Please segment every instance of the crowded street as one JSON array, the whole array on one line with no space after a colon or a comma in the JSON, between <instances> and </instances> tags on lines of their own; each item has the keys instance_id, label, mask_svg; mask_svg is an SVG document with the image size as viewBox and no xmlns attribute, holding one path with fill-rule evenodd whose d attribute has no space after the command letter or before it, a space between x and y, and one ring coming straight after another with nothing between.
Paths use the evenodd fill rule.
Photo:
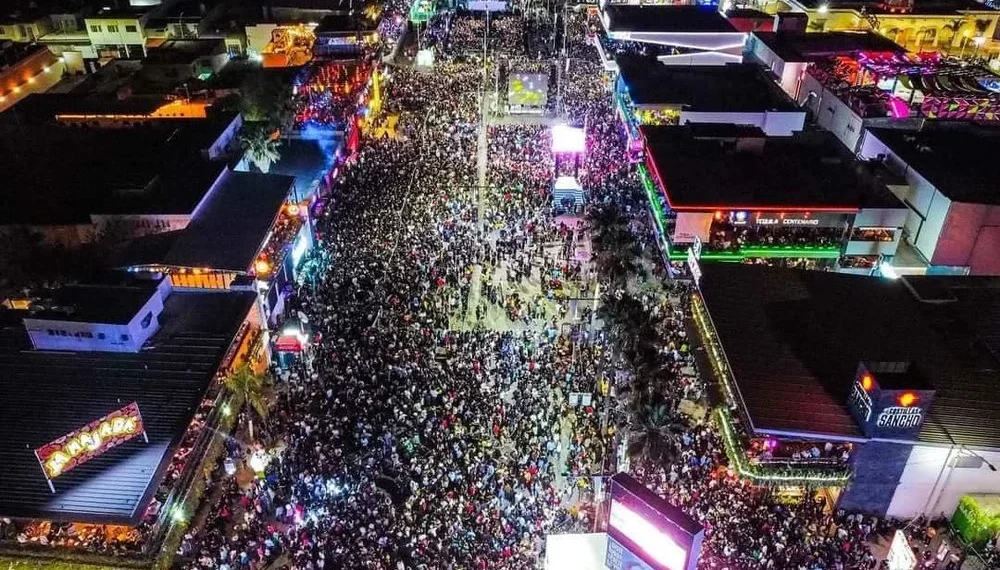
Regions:
<instances>
[{"instance_id":1,"label":"crowded street","mask_svg":"<svg viewBox=\"0 0 1000 570\"><path fill-rule=\"evenodd\" d=\"M810 494L794 505L780 500L773 488L748 482L731 469L717 425L711 419L710 389L695 360L698 349L689 337L691 286L679 266L665 266L652 235L640 181L626 157L625 140L592 37L598 23L584 11L561 10L555 23L544 9L536 13L513 12L492 20L466 13L441 15L417 33L438 52L432 69L411 65L417 42L404 39L396 60L386 66L381 115L398 117L397 136L361 137L360 148L346 161L315 224L317 247L308 255L309 273L286 302L307 323L315 340L291 369L273 371L274 395L267 417L251 433L239 428L228 448L237 457L248 446L268 458L256 474L219 477L208 487L208 503L181 542L175 568L209 570L318 569L433 570L542 569L547 535L599 531L607 516L601 512L599 478L624 470L706 528L698 567L707 570L875 570L881 562L872 545L887 543L899 523L835 510ZM489 100L503 102L499 74L529 72L552 75L543 114L526 119L484 111ZM337 124L348 99L317 81L297 97L308 107L295 120ZM586 154L558 164L552 153L551 126L561 123L586 126ZM559 175L575 176L587 193L586 205L555 208L550 192ZM316 77L348 72L328 66L314 71ZM614 231L629 243L616 249ZM927 522L907 529L919 536Z\"/></svg>"}]
</instances>

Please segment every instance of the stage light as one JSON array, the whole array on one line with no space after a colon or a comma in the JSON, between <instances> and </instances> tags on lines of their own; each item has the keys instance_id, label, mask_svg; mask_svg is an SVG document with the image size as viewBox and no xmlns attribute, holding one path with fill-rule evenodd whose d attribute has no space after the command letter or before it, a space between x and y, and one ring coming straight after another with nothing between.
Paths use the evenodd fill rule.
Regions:
<instances>
[{"instance_id":1,"label":"stage light","mask_svg":"<svg viewBox=\"0 0 1000 570\"><path fill-rule=\"evenodd\" d=\"M552 127L552 153L581 153L585 152L586 144L586 138L585 131L581 128L577 128L566 125L556 125Z\"/></svg>"}]
</instances>

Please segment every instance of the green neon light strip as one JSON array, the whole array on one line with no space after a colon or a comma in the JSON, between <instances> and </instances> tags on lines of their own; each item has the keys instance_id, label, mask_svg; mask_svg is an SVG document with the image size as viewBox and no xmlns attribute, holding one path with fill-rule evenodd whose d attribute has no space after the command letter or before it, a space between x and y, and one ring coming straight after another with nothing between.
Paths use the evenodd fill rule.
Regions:
<instances>
[{"instance_id":1,"label":"green neon light strip","mask_svg":"<svg viewBox=\"0 0 1000 570\"><path fill-rule=\"evenodd\" d=\"M720 406L714 412L722 431L725 449L730 465L739 475L756 483L778 483L807 485L844 486L850 481L850 470L846 468L837 469L832 473L827 474L810 471L807 466L800 469L805 472L800 474L796 468L781 470L764 467L750 463L737 440L732 422L724 406ZM716 342L714 342L704 312L704 305L696 293L692 298L692 315L716 377L716 382L722 386L727 396L728 403L737 404L732 388L729 384L727 368L722 359Z\"/></svg>"},{"instance_id":2,"label":"green neon light strip","mask_svg":"<svg viewBox=\"0 0 1000 570\"><path fill-rule=\"evenodd\" d=\"M721 252L703 251L701 258L706 260L738 262L747 258L760 257L787 257L833 259L839 258L841 254L840 246L819 245L813 246L756 246L743 248L735 252ZM681 261L686 260L686 249L677 252L670 245L665 232L665 215L658 197L658 189L645 166L639 163L638 171L656 223L661 243L665 245L665 250L672 261Z\"/></svg>"},{"instance_id":3,"label":"green neon light strip","mask_svg":"<svg viewBox=\"0 0 1000 570\"><path fill-rule=\"evenodd\" d=\"M825 474L809 471L806 466L801 469L806 472L801 474L795 473L795 468L780 471L752 464L748 461L737 442L733 427L727 413L720 407L715 410L715 417L722 430L725 450L731 467L741 476L757 483L770 483L831 486L844 486L850 481L850 472L846 469L839 469L837 473Z\"/></svg>"}]
</instances>

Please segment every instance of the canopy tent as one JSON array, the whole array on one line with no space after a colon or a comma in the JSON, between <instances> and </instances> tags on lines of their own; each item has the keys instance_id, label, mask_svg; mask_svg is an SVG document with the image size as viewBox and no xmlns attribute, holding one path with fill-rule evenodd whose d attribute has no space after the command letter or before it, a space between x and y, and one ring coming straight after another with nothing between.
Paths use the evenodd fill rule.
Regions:
<instances>
[{"instance_id":1,"label":"canopy tent","mask_svg":"<svg viewBox=\"0 0 1000 570\"><path fill-rule=\"evenodd\" d=\"M545 570L607 570L605 564L608 540L607 533L572 534L548 535L546 539L545 562Z\"/></svg>"}]
</instances>

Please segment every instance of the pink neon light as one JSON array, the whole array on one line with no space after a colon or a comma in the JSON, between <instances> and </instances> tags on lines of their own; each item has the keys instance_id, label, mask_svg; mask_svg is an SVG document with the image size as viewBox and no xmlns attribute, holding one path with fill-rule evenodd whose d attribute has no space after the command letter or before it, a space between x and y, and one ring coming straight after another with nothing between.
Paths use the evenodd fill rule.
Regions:
<instances>
[{"instance_id":1,"label":"pink neon light","mask_svg":"<svg viewBox=\"0 0 1000 570\"><path fill-rule=\"evenodd\" d=\"M889 101L891 117L896 118L905 118L909 117L909 108L906 102L897 97L893 96Z\"/></svg>"},{"instance_id":2,"label":"pink neon light","mask_svg":"<svg viewBox=\"0 0 1000 570\"><path fill-rule=\"evenodd\" d=\"M586 138L584 129L571 127L567 125L556 125L552 127L552 152L557 153L581 153L585 152L586 144Z\"/></svg>"},{"instance_id":3,"label":"pink neon light","mask_svg":"<svg viewBox=\"0 0 1000 570\"><path fill-rule=\"evenodd\" d=\"M609 525L615 528L627 537L647 555L661 565L673 570L684 570L688 553L683 547L679 545L668 535L659 530L654 524L617 501L612 501L609 518Z\"/></svg>"}]
</instances>

